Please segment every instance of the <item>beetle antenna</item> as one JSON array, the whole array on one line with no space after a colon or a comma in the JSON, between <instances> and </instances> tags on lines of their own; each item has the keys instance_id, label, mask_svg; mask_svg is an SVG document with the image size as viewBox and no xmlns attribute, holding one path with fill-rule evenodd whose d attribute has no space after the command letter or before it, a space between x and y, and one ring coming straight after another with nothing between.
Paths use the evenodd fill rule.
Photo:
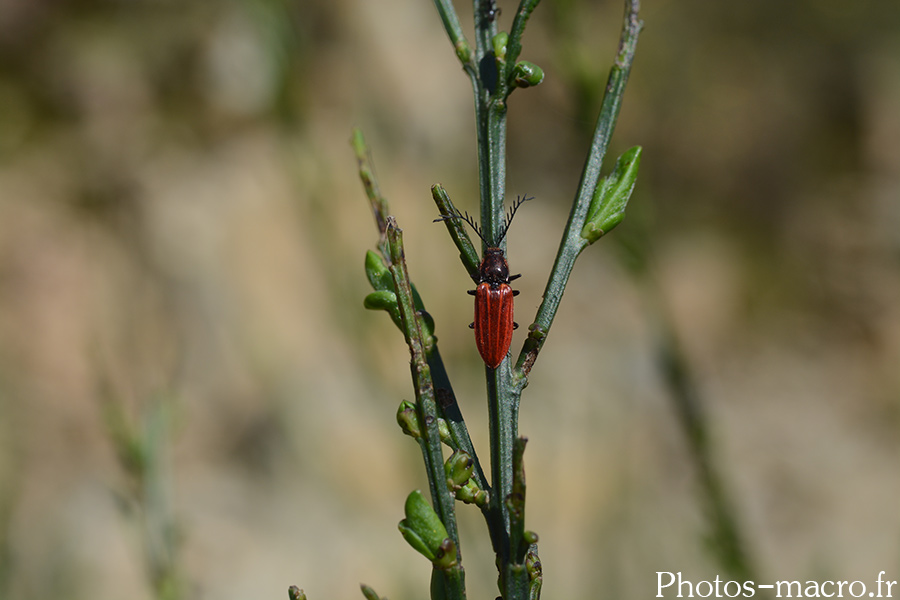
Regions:
<instances>
[{"instance_id":1,"label":"beetle antenna","mask_svg":"<svg viewBox=\"0 0 900 600\"><path fill-rule=\"evenodd\" d=\"M473 218L469 215L467 211L464 214L459 212L454 206L454 214L446 215L442 215L433 222L444 221L456 218L461 219L470 225L473 230L484 243L490 246L490 244L484 238L481 228Z\"/></svg>"},{"instance_id":2,"label":"beetle antenna","mask_svg":"<svg viewBox=\"0 0 900 600\"><path fill-rule=\"evenodd\" d=\"M461 219L470 225L479 238L489 247L498 247L506 235L508 231L514 216L521 205L525 202L535 198L524 195L518 197L506 213L505 223L502 230L495 243L489 242L485 239L482 229L472 217L467 212L461 213L454 207L453 209L454 213L449 215L442 215L433 222L445 221L449 219Z\"/></svg>"},{"instance_id":3,"label":"beetle antenna","mask_svg":"<svg viewBox=\"0 0 900 600\"><path fill-rule=\"evenodd\" d=\"M516 200L508 210L504 227L495 245L496 247L503 240L510 227L512 220L519 207L525 202L534 199L534 197L528 197L527 194L522 196L517 196Z\"/></svg>"}]
</instances>

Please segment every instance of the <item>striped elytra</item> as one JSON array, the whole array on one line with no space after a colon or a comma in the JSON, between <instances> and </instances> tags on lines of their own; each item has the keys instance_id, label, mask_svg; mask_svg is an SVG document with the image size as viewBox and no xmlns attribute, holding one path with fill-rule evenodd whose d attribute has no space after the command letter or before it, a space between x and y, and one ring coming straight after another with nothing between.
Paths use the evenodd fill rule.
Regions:
<instances>
[{"instance_id":1,"label":"striped elytra","mask_svg":"<svg viewBox=\"0 0 900 600\"><path fill-rule=\"evenodd\" d=\"M475 291L475 313L473 326L476 338L476 345L481 356L486 365L492 368L497 368L508 353L512 339L513 323L514 292L508 284L502 284L493 289L490 283L480 283Z\"/></svg>"}]
</instances>

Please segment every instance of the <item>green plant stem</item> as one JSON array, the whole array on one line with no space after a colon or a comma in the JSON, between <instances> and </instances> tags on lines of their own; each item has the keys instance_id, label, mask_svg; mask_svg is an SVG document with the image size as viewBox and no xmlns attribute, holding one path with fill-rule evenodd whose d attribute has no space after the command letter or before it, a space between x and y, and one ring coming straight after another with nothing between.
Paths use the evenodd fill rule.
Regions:
<instances>
[{"instance_id":1,"label":"green plant stem","mask_svg":"<svg viewBox=\"0 0 900 600\"><path fill-rule=\"evenodd\" d=\"M525 517L525 497L526 489L523 456L527 438L521 437L515 440L512 459L512 491L505 501L506 507L509 512L510 526L510 560L505 564L506 570L504 577L506 582L505 586L510 597L529 598L531 584L525 562L528 545L525 541L524 521Z\"/></svg>"},{"instance_id":2,"label":"green plant stem","mask_svg":"<svg viewBox=\"0 0 900 600\"><path fill-rule=\"evenodd\" d=\"M473 477L480 488L490 493L491 489L481 463L475 450L459 407L436 342L426 349L426 357L433 376L435 392L439 399L438 408L442 417L446 420L456 447L467 452L474 462L475 466ZM389 266L392 262L391 254L387 244L387 225L389 217L389 203L381 193L372 163L370 150L360 129L354 128L352 135L352 145L359 164L359 173L372 209L376 224L379 230L379 250ZM443 196L450 202L444 191Z\"/></svg>"},{"instance_id":3,"label":"green plant stem","mask_svg":"<svg viewBox=\"0 0 900 600\"><path fill-rule=\"evenodd\" d=\"M623 27L616 61L611 70L589 153L553 268L544 293L543 299L522 350L517 360L515 378L521 380L526 379L544 343L551 326L576 259L587 244L581 233L592 197L600 176L602 165L618 116L642 23L638 18L639 0L627 0Z\"/></svg>"},{"instance_id":4,"label":"green plant stem","mask_svg":"<svg viewBox=\"0 0 900 600\"><path fill-rule=\"evenodd\" d=\"M378 250L385 259L390 258L386 240L387 218L389 214L389 210L387 200L381 193L371 160L369 149L360 129L354 128L352 132L351 143L358 162L358 171L373 213L379 233Z\"/></svg>"},{"instance_id":5,"label":"green plant stem","mask_svg":"<svg viewBox=\"0 0 900 600\"><path fill-rule=\"evenodd\" d=\"M484 238L504 249L506 240L498 240L505 218L503 203L505 196L507 114L506 101L493 99L479 111L480 121L478 125L479 132L477 138L479 150L479 158L481 189L481 225ZM482 250L489 246L485 241Z\"/></svg>"},{"instance_id":6,"label":"green plant stem","mask_svg":"<svg viewBox=\"0 0 900 600\"><path fill-rule=\"evenodd\" d=\"M169 400L162 394L154 395L141 418L140 426L133 425L126 415L123 403L114 393L109 383L104 381L105 409L106 425L122 466L130 478L130 500L141 520L141 531L147 572L156 600L176 600L183 597L183 582L178 563L177 523L173 515L168 498L169 479L164 458L169 432Z\"/></svg>"},{"instance_id":7,"label":"green plant stem","mask_svg":"<svg viewBox=\"0 0 900 600\"><path fill-rule=\"evenodd\" d=\"M481 225L484 239L505 249L505 240L499 239L505 216L503 206L505 196L507 115L505 79L499 71L492 43L496 30L496 21L482 18L487 4L487 0L474 0L476 28L476 58L479 68L479 77L473 79L476 122L480 189L480 211ZM505 502L512 489L512 443L516 436L518 397L509 398L509 369L507 359L496 370L485 366L488 399L492 489L488 509L488 524L494 550L497 554L502 596L508 600L517 600L519 596L510 596L506 587L508 579L505 575L510 558L509 541L509 517ZM482 257L488 244L486 240L482 246Z\"/></svg>"},{"instance_id":8,"label":"green plant stem","mask_svg":"<svg viewBox=\"0 0 900 600\"><path fill-rule=\"evenodd\" d=\"M440 16L446 32L450 40L454 47L455 52L458 58L467 72L472 72L475 70L472 62L471 49L466 39L464 34L454 7L451 0L433 0Z\"/></svg>"},{"instance_id":9,"label":"green plant stem","mask_svg":"<svg viewBox=\"0 0 900 600\"><path fill-rule=\"evenodd\" d=\"M411 355L411 368L416 396L416 404L424 434L419 440L427 470L433 505L457 551L457 565L440 571L444 581L444 589L452 599L465 599L464 577L461 562L460 543L455 513L455 498L446 483L443 460L443 453L438 427L438 412L430 369L426 359L420 324L414 305L411 285L406 267L401 230L391 216L387 220L387 237L392 263L390 268L393 276L404 333Z\"/></svg>"},{"instance_id":10,"label":"green plant stem","mask_svg":"<svg viewBox=\"0 0 900 600\"><path fill-rule=\"evenodd\" d=\"M478 283L480 259L470 238L465 223L460 219L451 219L443 219L454 243L460 251L460 258L469 275L474 281ZM453 204L446 190L439 184L435 184L432 188L432 196L437 206L439 215L445 216L457 214L461 214Z\"/></svg>"},{"instance_id":11,"label":"green plant stem","mask_svg":"<svg viewBox=\"0 0 900 600\"><path fill-rule=\"evenodd\" d=\"M521 40L528 20L541 0L521 0L512 24L507 49L506 65L503 74L504 83L508 83L508 77L514 66L521 52Z\"/></svg>"}]
</instances>

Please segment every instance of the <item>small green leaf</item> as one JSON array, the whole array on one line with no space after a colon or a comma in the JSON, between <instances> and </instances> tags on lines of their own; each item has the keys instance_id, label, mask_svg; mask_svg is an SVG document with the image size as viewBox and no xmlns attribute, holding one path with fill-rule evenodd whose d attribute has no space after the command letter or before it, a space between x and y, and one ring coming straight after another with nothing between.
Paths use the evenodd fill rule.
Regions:
<instances>
[{"instance_id":1,"label":"small green leaf","mask_svg":"<svg viewBox=\"0 0 900 600\"><path fill-rule=\"evenodd\" d=\"M498 63L505 62L508 40L508 33L501 31L494 36L492 40L493 52Z\"/></svg>"},{"instance_id":2,"label":"small green leaf","mask_svg":"<svg viewBox=\"0 0 900 600\"><path fill-rule=\"evenodd\" d=\"M515 66L511 74L512 84L516 87L525 88L538 85L543 81L544 73L540 67L528 61L519 61Z\"/></svg>"},{"instance_id":3,"label":"small green leaf","mask_svg":"<svg viewBox=\"0 0 900 600\"><path fill-rule=\"evenodd\" d=\"M392 291L383 290L370 293L364 298L364 307L370 310L382 310L393 311L397 306L397 299L396 294Z\"/></svg>"},{"instance_id":4,"label":"small green leaf","mask_svg":"<svg viewBox=\"0 0 900 600\"><path fill-rule=\"evenodd\" d=\"M365 263L365 268L367 277L373 289L380 291L383 290L389 290L393 292L394 288L392 276L388 268L381 257L373 251L369 250L366 254Z\"/></svg>"},{"instance_id":5,"label":"small green leaf","mask_svg":"<svg viewBox=\"0 0 900 600\"><path fill-rule=\"evenodd\" d=\"M371 285L376 291L365 297L364 304L365 308L372 310L387 310L398 328L402 328L399 309L396 297L392 273L378 254L370 250L366 252L365 269L367 278ZM412 285L412 291L415 308L419 313L419 320L427 346L433 346L435 325L432 317L424 309L424 305L419 294L414 285Z\"/></svg>"},{"instance_id":6,"label":"small green leaf","mask_svg":"<svg viewBox=\"0 0 900 600\"><path fill-rule=\"evenodd\" d=\"M581 233L582 237L592 244L619 224L624 217L624 212L635 185L642 150L640 146L635 146L624 153L617 161L612 173L601 180L597 185L592 198L584 228Z\"/></svg>"},{"instance_id":7,"label":"small green leaf","mask_svg":"<svg viewBox=\"0 0 900 600\"><path fill-rule=\"evenodd\" d=\"M371 310L384 310L388 312L393 322L400 328L401 322L399 307L397 303L397 298L395 293L391 291L383 290L373 292L367 295L364 300L364 308Z\"/></svg>"},{"instance_id":8,"label":"small green leaf","mask_svg":"<svg viewBox=\"0 0 900 600\"><path fill-rule=\"evenodd\" d=\"M452 438L449 427L445 419L439 418L438 423L439 435L442 442L452 447Z\"/></svg>"},{"instance_id":9,"label":"small green leaf","mask_svg":"<svg viewBox=\"0 0 900 600\"><path fill-rule=\"evenodd\" d=\"M448 536L446 529L437 514L418 489L409 494L405 504L405 518L398 525L399 530L408 543L416 550L431 561L435 561L443 557L442 547Z\"/></svg>"},{"instance_id":10,"label":"small green leaf","mask_svg":"<svg viewBox=\"0 0 900 600\"><path fill-rule=\"evenodd\" d=\"M405 434L417 439L422 436L418 418L414 404L407 400L403 400L399 406L397 414L397 421L404 433Z\"/></svg>"}]
</instances>

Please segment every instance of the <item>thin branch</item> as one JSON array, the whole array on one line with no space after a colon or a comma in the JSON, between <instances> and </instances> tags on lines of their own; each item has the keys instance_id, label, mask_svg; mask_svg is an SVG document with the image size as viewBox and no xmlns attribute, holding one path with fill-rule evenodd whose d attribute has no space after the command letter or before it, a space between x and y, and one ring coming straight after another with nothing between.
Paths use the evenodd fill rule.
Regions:
<instances>
[{"instance_id":1,"label":"thin branch","mask_svg":"<svg viewBox=\"0 0 900 600\"><path fill-rule=\"evenodd\" d=\"M392 259L391 271L393 275L405 338L411 353L411 369L415 390L420 423L423 429L423 436L420 441L426 465L434 508L447 530L448 536L455 543L457 554L457 566L441 571L444 587L451 598L465 599L464 579L461 564L461 556L459 536L455 513L455 498L446 483L441 442L438 427L438 412L430 368L427 363L419 320L413 301L412 291L406 266L401 230L391 216L387 222L387 237Z\"/></svg>"},{"instance_id":2,"label":"thin branch","mask_svg":"<svg viewBox=\"0 0 900 600\"><path fill-rule=\"evenodd\" d=\"M472 53L471 48L463 32L457 15L455 9L451 0L433 0L440 16L446 32L454 48L455 53L465 69L470 72L474 71L474 66L472 63Z\"/></svg>"},{"instance_id":3,"label":"thin branch","mask_svg":"<svg viewBox=\"0 0 900 600\"><path fill-rule=\"evenodd\" d=\"M600 176L602 165L618 116L642 23L638 18L639 0L628 0L616 61L611 70L594 134L590 151L584 167L580 183L560 245L559 251L534 322L529 327L529 334L516 363L516 379L523 385L545 341L577 257L588 244L581 234L592 197Z\"/></svg>"}]
</instances>

